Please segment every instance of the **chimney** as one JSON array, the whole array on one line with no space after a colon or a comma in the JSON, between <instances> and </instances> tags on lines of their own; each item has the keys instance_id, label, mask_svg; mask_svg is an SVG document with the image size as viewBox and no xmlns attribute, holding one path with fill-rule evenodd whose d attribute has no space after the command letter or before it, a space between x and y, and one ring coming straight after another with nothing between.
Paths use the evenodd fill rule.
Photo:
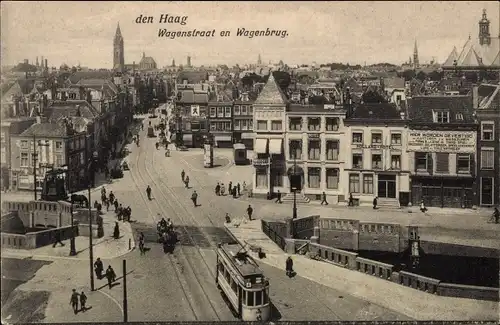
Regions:
<instances>
[{"instance_id":1,"label":"chimney","mask_svg":"<svg viewBox=\"0 0 500 325\"><path fill-rule=\"evenodd\" d=\"M45 59L45 68L49 69L48 68L48 61L49 60Z\"/></svg>"},{"instance_id":2,"label":"chimney","mask_svg":"<svg viewBox=\"0 0 500 325\"><path fill-rule=\"evenodd\" d=\"M44 62L44 58L42 55L41 58L40 65L43 69L45 66L44 64L45 60Z\"/></svg>"},{"instance_id":3,"label":"chimney","mask_svg":"<svg viewBox=\"0 0 500 325\"><path fill-rule=\"evenodd\" d=\"M473 108L475 110L479 108L478 106L479 106L478 90L478 86L474 86L472 90L472 94Z\"/></svg>"},{"instance_id":4,"label":"chimney","mask_svg":"<svg viewBox=\"0 0 500 325\"><path fill-rule=\"evenodd\" d=\"M37 57L36 55L36 65L38 68L39 64L38 55Z\"/></svg>"}]
</instances>

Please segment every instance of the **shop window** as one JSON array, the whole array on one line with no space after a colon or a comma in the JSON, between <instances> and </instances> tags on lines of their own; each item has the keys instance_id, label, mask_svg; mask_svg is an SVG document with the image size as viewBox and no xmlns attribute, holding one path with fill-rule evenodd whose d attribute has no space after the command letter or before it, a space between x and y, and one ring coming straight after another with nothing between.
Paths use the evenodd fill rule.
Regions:
<instances>
[{"instance_id":1,"label":"shop window","mask_svg":"<svg viewBox=\"0 0 500 325\"><path fill-rule=\"evenodd\" d=\"M359 132L356 132L352 133L352 143L355 144L362 144L363 142L363 133Z\"/></svg>"},{"instance_id":2,"label":"shop window","mask_svg":"<svg viewBox=\"0 0 500 325\"><path fill-rule=\"evenodd\" d=\"M300 140L290 140L289 145L289 153L290 159L299 159L299 161L302 157L302 141Z\"/></svg>"},{"instance_id":3,"label":"shop window","mask_svg":"<svg viewBox=\"0 0 500 325\"><path fill-rule=\"evenodd\" d=\"M311 188L320 188L321 180L321 169L316 167L312 167L314 168L308 168L308 187Z\"/></svg>"},{"instance_id":4,"label":"shop window","mask_svg":"<svg viewBox=\"0 0 500 325\"><path fill-rule=\"evenodd\" d=\"M382 155L380 154L372 154L372 169L381 169L383 168L382 159Z\"/></svg>"},{"instance_id":5,"label":"shop window","mask_svg":"<svg viewBox=\"0 0 500 325\"><path fill-rule=\"evenodd\" d=\"M337 131L339 127L339 120L338 118L328 117L326 119L326 131Z\"/></svg>"},{"instance_id":6,"label":"shop window","mask_svg":"<svg viewBox=\"0 0 500 325\"><path fill-rule=\"evenodd\" d=\"M289 130L292 131L298 131L302 130L302 118L300 117L293 117L289 119Z\"/></svg>"},{"instance_id":7,"label":"shop window","mask_svg":"<svg viewBox=\"0 0 500 325\"><path fill-rule=\"evenodd\" d=\"M363 168L363 157L362 153L354 153L352 156L352 168L360 169Z\"/></svg>"},{"instance_id":8,"label":"shop window","mask_svg":"<svg viewBox=\"0 0 500 325\"><path fill-rule=\"evenodd\" d=\"M310 140L309 143L309 154L308 156L309 160L320 160L321 144L319 140Z\"/></svg>"},{"instance_id":9,"label":"shop window","mask_svg":"<svg viewBox=\"0 0 500 325\"><path fill-rule=\"evenodd\" d=\"M319 118L308 118L308 130L311 131L320 131L321 123L321 119Z\"/></svg>"},{"instance_id":10,"label":"shop window","mask_svg":"<svg viewBox=\"0 0 500 325\"><path fill-rule=\"evenodd\" d=\"M328 168L327 170L326 168L326 173L327 189L338 189L339 181L339 169L333 168Z\"/></svg>"},{"instance_id":11,"label":"shop window","mask_svg":"<svg viewBox=\"0 0 500 325\"><path fill-rule=\"evenodd\" d=\"M368 194L373 194L374 192L374 185L373 174L364 174L363 177L363 193Z\"/></svg>"},{"instance_id":12,"label":"shop window","mask_svg":"<svg viewBox=\"0 0 500 325\"><path fill-rule=\"evenodd\" d=\"M339 152L339 142L337 141L327 141L326 144L326 159L329 160L334 160L334 161L338 160Z\"/></svg>"},{"instance_id":13,"label":"shop window","mask_svg":"<svg viewBox=\"0 0 500 325\"><path fill-rule=\"evenodd\" d=\"M360 193L360 178L359 174L350 174L349 177L349 193Z\"/></svg>"},{"instance_id":14,"label":"shop window","mask_svg":"<svg viewBox=\"0 0 500 325\"><path fill-rule=\"evenodd\" d=\"M257 168L256 171L256 187L259 188L266 188L268 185L268 179L267 172L267 168Z\"/></svg>"}]
</instances>

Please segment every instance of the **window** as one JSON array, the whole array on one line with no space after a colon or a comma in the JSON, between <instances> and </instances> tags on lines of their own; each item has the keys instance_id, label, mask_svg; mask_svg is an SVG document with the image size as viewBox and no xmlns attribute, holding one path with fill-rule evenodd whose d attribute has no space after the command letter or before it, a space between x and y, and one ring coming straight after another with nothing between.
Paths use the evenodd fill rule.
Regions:
<instances>
[{"instance_id":1,"label":"window","mask_svg":"<svg viewBox=\"0 0 500 325\"><path fill-rule=\"evenodd\" d=\"M459 121L463 121L463 114L461 113L457 113L456 116L456 120Z\"/></svg>"},{"instance_id":2,"label":"window","mask_svg":"<svg viewBox=\"0 0 500 325\"><path fill-rule=\"evenodd\" d=\"M359 132L354 132L352 135L352 143L362 144L363 142L363 133Z\"/></svg>"},{"instance_id":3,"label":"window","mask_svg":"<svg viewBox=\"0 0 500 325\"><path fill-rule=\"evenodd\" d=\"M55 144L55 148L58 152L59 151L63 149L63 145L62 141L56 141Z\"/></svg>"},{"instance_id":4,"label":"window","mask_svg":"<svg viewBox=\"0 0 500 325\"><path fill-rule=\"evenodd\" d=\"M82 149L80 148L85 148L85 140L87 140L83 137L80 137L79 141L80 143L79 148Z\"/></svg>"},{"instance_id":5,"label":"window","mask_svg":"<svg viewBox=\"0 0 500 325\"><path fill-rule=\"evenodd\" d=\"M224 122L224 131L230 131L232 130L231 126L231 122Z\"/></svg>"},{"instance_id":6,"label":"window","mask_svg":"<svg viewBox=\"0 0 500 325\"><path fill-rule=\"evenodd\" d=\"M240 130L241 126L241 120L234 120L234 130Z\"/></svg>"},{"instance_id":7,"label":"window","mask_svg":"<svg viewBox=\"0 0 500 325\"><path fill-rule=\"evenodd\" d=\"M284 175L282 171L280 170L275 170L271 175L272 180L272 184L277 187L282 187L283 185L283 179Z\"/></svg>"},{"instance_id":8,"label":"window","mask_svg":"<svg viewBox=\"0 0 500 325\"><path fill-rule=\"evenodd\" d=\"M231 107L225 107L225 117L231 117Z\"/></svg>"},{"instance_id":9,"label":"window","mask_svg":"<svg viewBox=\"0 0 500 325\"><path fill-rule=\"evenodd\" d=\"M55 156L56 160L55 158L56 162L55 160L56 167L62 167L60 166L64 165L63 155L59 154L56 154Z\"/></svg>"},{"instance_id":10,"label":"window","mask_svg":"<svg viewBox=\"0 0 500 325\"><path fill-rule=\"evenodd\" d=\"M247 130L249 129L249 125L252 120L246 121L248 120L241 120L241 129L243 130Z\"/></svg>"},{"instance_id":11,"label":"window","mask_svg":"<svg viewBox=\"0 0 500 325\"><path fill-rule=\"evenodd\" d=\"M392 133L391 136L391 144L394 145L401 145L402 141L402 135L399 133Z\"/></svg>"},{"instance_id":12,"label":"window","mask_svg":"<svg viewBox=\"0 0 500 325\"><path fill-rule=\"evenodd\" d=\"M363 155L360 153L354 153L352 156L352 168L357 168L359 169L363 167Z\"/></svg>"},{"instance_id":13,"label":"window","mask_svg":"<svg viewBox=\"0 0 500 325\"><path fill-rule=\"evenodd\" d=\"M282 131L282 121L271 121L271 130L274 131Z\"/></svg>"},{"instance_id":14,"label":"window","mask_svg":"<svg viewBox=\"0 0 500 325\"><path fill-rule=\"evenodd\" d=\"M298 117L291 117L289 123L289 129L292 131L298 131L302 130L302 118Z\"/></svg>"},{"instance_id":15,"label":"window","mask_svg":"<svg viewBox=\"0 0 500 325\"><path fill-rule=\"evenodd\" d=\"M256 301L256 306L261 306L262 304L262 291L257 291L256 293L255 291Z\"/></svg>"},{"instance_id":16,"label":"window","mask_svg":"<svg viewBox=\"0 0 500 325\"><path fill-rule=\"evenodd\" d=\"M363 176L363 193L368 194L373 194L374 192L374 188L373 183L374 185L373 175L371 174L366 174L364 175Z\"/></svg>"},{"instance_id":17,"label":"window","mask_svg":"<svg viewBox=\"0 0 500 325\"><path fill-rule=\"evenodd\" d=\"M417 171L428 171L429 167L431 164L430 158L428 153L418 152L415 153L415 158L416 162L415 163Z\"/></svg>"},{"instance_id":18,"label":"window","mask_svg":"<svg viewBox=\"0 0 500 325\"><path fill-rule=\"evenodd\" d=\"M216 108L214 107L210 107L210 117L216 117Z\"/></svg>"},{"instance_id":19,"label":"window","mask_svg":"<svg viewBox=\"0 0 500 325\"><path fill-rule=\"evenodd\" d=\"M6 141L6 132L1 132L1 136L0 134L1 139L1 143L5 143Z\"/></svg>"},{"instance_id":20,"label":"window","mask_svg":"<svg viewBox=\"0 0 500 325\"><path fill-rule=\"evenodd\" d=\"M449 111L433 111L433 119L435 123L449 123Z\"/></svg>"},{"instance_id":21,"label":"window","mask_svg":"<svg viewBox=\"0 0 500 325\"><path fill-rule=\"evenodd\" d=\"M397 95L396 98L396 102L399 103L401 101L402 97L401 95Z\"/></svg>"},{"instance_id":22,"label":"window","mask_svg":"<svg viewBox=\"0 0 500 325\"><path fill-rule=\"evenodd\" d=\"M234 115L240 115L240 107L239 105L235 105L234 108Z\"/></svg>"},{"instance_id":23,"label":"window","mask_svg":"<svg viewBox=\"0 0 500 325\"><path fill-rule=\"evenodd\" d=\"M471 167L470 164L471 156L468 154L457 154L457 173L469 173L471 172L470 167Z\"/></svg>"},{"instance_id":24,"label":"window","mask_svg":"<svg viewBox=\"0 0 500 325\"><path fill-rule=\"evenodd\" d=\"M241 108L241 115L245 115L249 114L247 112L247 107L246 105L242 105Z\"/></svg>"},{"instance_id":25,"label":"window","mask_svg":"<svg viewBox=\"0 0 500 325\"><path fill-rule=\"evenodd\" d=\"M321 145L319 140L310 140L309 143L309 157L308 155L309 160L320 160L320 157Z\"/></svg>"},{"instance_id":26,"label":"window","mask_svg":"<svg viewBox=\"0 0 500 325\"><path fill-rule=\"evenodd\" d=\"M267 121L265 120L258 120L257 123L257 130L262 130L267 131Z\"/></svg>"},{"instance_id":27,"label":"window","mask_svg":"<svg viewBox=\"0 0 500 325\"><path fill-rule=\"evenodd\" d=\"M392 155L391 158L391 169L398 170L402 169L401 168L401 156L399 155Z\"/></svg>"},{"instance_id":28,"label":"window","mask_svg":"<svg viewBox=\"0 0 500 325\"><path fill-rule=\"evenodd\" d=\"M449 154L447 153L436 153L436 172L439 173L449 173Z\"/></svg>"},{"instance_id":29,"label":"window","mask_svg":"<svg viewBox=\"0 0 500 325\"><path fill-rule=\"evenodd\" d=\"M211 122L210 125L210 130L212 131L216 131L217 129L217 123L215 122Z\"/></svg>"},{"instance_id":30,"label":"window","mask_svg":"<svg viewBox=\"0 0 500 325\"><path fill-rule=\"evenodd\" d=\"M326 169L326 181L327 189L338 189L339 181L339 169L332 169L328 168L330 169Z\"/></svg>"},{"instance_id":31,"label":"window","mask_svg":"<svg viewBox=\"0 0 500 325\"><path fill-rule=\"evenodd\" d=\"M28 153L21 153L20 162L20 167L28 167L29 165L28 157Z\"/></svg>"},{"instance_id":32,"label":"window","mask_svg":"<svg viewBox=\"0 0 500 325\"><path fill-rule=\"evenodd\" d=\"M301 159L302 157L302 141L300 140L291 140L289 143L290 160L291 159Z\"/></svg>"},{"instance_id":33,"label":"window","mask_svg":"<svg viewBox=\"0 0 500 325\"><path fill-rule=\"evenodd\" d=\"M482 122L481 125L481 140L486 141L494 141L494 123L492 122Z\"/></svg>"},{"instance_id":34,"label":"window","mask_svg":"<svg viewBox=\"0 0 500 325\"><path fill-rule=\"evenodd\" d=\"M85 157L84 152L80 152L80 164L83 165L85 164Z\"/></svg>"},{"instance_id":35,"label":"window","mask_svg":"<svg viewBox=\"0 0 500 325\"><path fill-rule=\"evenodd\" d=\"M254 292L252 291L247 291L247 306L250 306L251 307L255 305L254 298Z\"/></svg>"},{"instance_id":36,"label":"window","mask_svg":"<svg viewBox=\"0 0 500 325\"><path fill-rule=\"evenodd\" d=\"M224 117L224 107L217 107L217 117Z\"/></svg>"},{"instance_id":37,"label":"window","mask_svg":"<svg viewBox=\"0 0 500 325\"><path fill-rule=\"evenodd\" d=\"M382 161L382 155L380 154L372 154L372 169L381 169L383 168Z\"/></svg>"},{"instance_id":38,"label":"window","mask_svg":"<svg viewBox=\"0 0 500 325\"><path fill-rule=\"evenodd\" d=\"M248 106L248 115L253 115L253 106Z\"/></svg>"},{"instance_id":39,"label":"window","mask_svg":"<svg viewBox=\"0 0 500 325\"><path fill-rule=\"evenodd\" d=\"M308 168L308 187L311 188L320 188L320 181L321 168L314 167L312 168Z\"/></svg>"},{"instance_id":40,"label":"window","mask_svg":"<svg viewBox=\"0 0 500 325\"><path fill-rule=\"evenodd\" d=\"M350 174L349 177L349 193L360 193L360 178L359 174Z\"/></svg>"},{"instance_id":41,"label":"window","mask_svg":"<svg viewBox=\"0 0 500 325\"><path fill-rule=\"evenodd\" d=\"M481 169L486 169L490 170L494 168L494 148L481 148Z\"/></svg>"},{"instance_id":42,"label":"window","mask_svg":"<svg viewBox=\"0 0 500 325\"><path fill-rule=\"evenodd\" d=\"M249 130L253 130L253 119L249 119L248 122L248 128Z\"/></svg>"},{"instance_id":43,"label":"window","mask_svg":"<svg viewBox=\"0 0 500 325\"><path fill-rule=\"evenodd\" d=\"M224 126L224 122L217 122L217 129L218 131L222 131Z\"/></svg>"},{"instance_id":44,"label":"window","mask_svg":"<svg viewBox=\"0 0 500 325\"><path fill-rule=\"evenodd\" d=\"M339 119L337 118L333 118L330 117L326 118L326 131L337 131L339 127Z\"/></svg>"},{"instance_id":45,"label":"window","mask_svg":"<svg viewBox=\"0 0 500 325\"><path fill-rule=\"evenodd\" d=\"M326 141L326 160L338 160L339 150L339 142L337 141Z\"/></svg>"},{"instance_id":46,"label":"window","mask_svg":"<svg viewBox=\"0 0 500 325\"><path fill-rule=\"evenodd\" d=\"M374 144L381 144L382 142L382 134L380 133L372 133L371 135L372 139L371 143Z\"/></svg>"},{"instance_id":47,"label":"window","mask_svg":"<svg viewBox=\"0 0 500 325\"><path fill-rule=\"evenodd\" d=\"M27 149L28 147L28 141L26 140L22 140L21 143L21 148L23 149Z\"/></svg>"},{"instance_id":48,"label":"window","mask_svg":"<svg viewBox=\"0 0 500 325\"><path fill-rule=\"evenodd\" d=\"M320 131L320 130L321 122L320 124L321 119L319 118L308 118L308 130L311 131Z\"/></svg>"},{"instance_id":49,"label":"window","mask_svg":"<svg viewBox=\"0 0 500 325\"><path fill-rule=\"evenodd\" d=\"M32 165L36 168L39 168L39 164L37 164L38 160L37 153L32 153L31 156L31 161Z\"/></svg>"},{"instance_id":50,"label":"window","mask_svg":"<svg viewBox=\"0 0 500 325\"><path fill-rule=\"evenodd\" d=\"M265 168L257 168L256 171L256 187L259 188L266 188L268 185L267 169Z\"/></svg>"}]
</instances>

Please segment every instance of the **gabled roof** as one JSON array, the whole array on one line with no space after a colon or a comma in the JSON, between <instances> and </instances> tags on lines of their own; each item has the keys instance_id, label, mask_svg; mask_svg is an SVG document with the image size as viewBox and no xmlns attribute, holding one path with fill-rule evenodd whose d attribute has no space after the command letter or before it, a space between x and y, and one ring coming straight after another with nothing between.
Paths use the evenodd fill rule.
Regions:
<instances>
[{"instance_id":1,"label":"gabled roof","mask_svg":"<svg viewBox=\"0 0 500 325\"><path fill-rule=\"evenodd\" d=\"M62 125L59 123L40 123L38 124L34 124L20 134L20 136L29 137L35 136L36 137L65 137L67 134L67 130L66 126Z\"/></svg>"},{"instance_id":2,"label":"gabled roof","mask_svg":"<svg viewBox=\"0 0 500 325\"><path fill-rule=\"evenodd\" d=\"M112 73L108 71L86 71L84 72L80 71L72 74L68 77L72 84L75 84L82 79L103 79L107 80L111 78L112 77Z\"/></svg>"},{"instance_id":3,"label":"gabled roof","mask_svg":"<svg viewBox=\"0 0 500 325\"><path fill-rule=\"evenodd\" d=\"M442 110L449 111L450 119L450 123L475 123L473 105L471 96L434 96L417 96L413 97L408 100L408 118L417 123L433 123L433 111L438 110ZM463 120L457 120L457 113L461 113L463 117Z\"/></svg>"},{"instance_id":4,"label":"gabled roof","mask_svg":"<svg viewBox=\"0 0 500 325\"><path fill-rule=\"evenodd\" d=\"M255 105L286 105L287 100L285 96L274 78L273 74L271 73L266 84L265 85L254 104Z\"/></svg>"},{"instance_id":5,"label":"gabled roof","mask_svg":"<svg viewBox=\"0 0 500 325\"><path fill-rule=\"evenodd\" d=\"M500 86L500 85L487 84L483 84L478 87L478 95L484 94L486 95L483 99L479 104L479 109L490 109L492 106L493 101L498 101L500 105ZM500 106L499 104L497 109L498 110L500 110Z\"/></svg>"},{"instance_id":6,"label":"gabled roof","mask_svg":"<svg viewBox=\"0 0 500 325\"><path fill-rule=\"evenodd\" d=\"M52 103L48 108L44 110L44 115L51 121L58 121L62 117L78 117L78 109L80 112L80 116L84 118L92 120L92 119L96 118L99 114L95 108L87 102L83 100L69 100L65 101L57 101Z\"/></svg>"},{"instance_id":7,"label":"gabled roof","mask_svg":"<svg viewBox=\"0 0 500 325\"><path fill-rule=\"evenodd\" d=\"M460 63L460 66L465 66L476 67L482 65L481 59L476 52L472 46L467 53L463 58Z\"/></svg>"},{"instance_id":8,"label":"gabled roof","mask_svg":"<svg viewBox=\"0 0 500 325\"><path fill-rule=\"evenodd\" d=\"M37 80L33 79L20 79L16 81L19 85L23 94L28 94L32 92L34 88L35 82Z\"/></svg>"},{"instance_id":9,"label":"gabled roof","mask_svg":"<svg viewBox=\"0 0 500 325\"><path fill-rule=\"evenodd\" d=\"M496 66L500 66L500 50L497 55L494 60L493 59L492 65Z\"/></svg>"},{"instance_id":10,"label":"gabled roof","mask_svg":"<svg viewBox=\"0 0 500 325\"><path fill-rule=\"evenodd\" d=\"M362 104L358 104L354 106L354 109L351 115L348 119L359 119L382 120L401 120L400 112L395 104L389 103L366 103Z\"/></svg>"},{"instance_id":11,"label":"gabled roof","mask_svg":"<svg viewBox=\"0 0 500 325\"><path fill-rule=\"evenodd\" d=\"M454 66L454 61L458 59L458 53L456 47L455 48L454 46L452 51L446 60L443 64L443 66Z\"/></svg>"}]
</instances>

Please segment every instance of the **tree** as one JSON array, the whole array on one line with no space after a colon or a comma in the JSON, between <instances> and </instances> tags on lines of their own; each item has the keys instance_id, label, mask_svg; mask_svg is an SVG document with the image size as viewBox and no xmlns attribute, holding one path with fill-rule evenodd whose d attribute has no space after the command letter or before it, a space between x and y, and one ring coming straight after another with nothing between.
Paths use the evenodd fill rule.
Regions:
<instances>
[{"instance_id":1,"label":"tree","mask_svg":"<svg viewBox=\"0 0 500 325\"><path fill-rule=\"evenodd\" d=\"M416 78L420 80L421 81L422 81L426 80L427 76L425 72L421 71L420 71L416 74Z\"/></svg>"},{"instance_id":2,"label":"tree","mask_svg":"<svg viewBox=\"0 0 500 325\"><path fill-rule=\"evenodd\" d=\"M250 73L252 74L248 74L241 79L242 84L246 87L252 87L254 83L263 82L263 78L260 76L254 73Z\"/></svg>"},{"instance_id":3,"label":"tree","mask_svg":"<svg viewBox=\"0 0 500 325\"><path fill-rule=\"evenodd\" d=\"M430 80L433 81L441 81L444 75L444 72L432 71L427 75Z\"/></svg>"},{"instance_id":4,"label":"tree","mask_svg":"<svg viewBox=\"0 0 500 325\"><path fill-rule=\"evenodd\" d=\"M401 77L405 79L405 81L409 81L413 79L416 75L414 70L405 70L400 74L400 78Z\"/></svg>"},{"instance_id":5,"label":"tree","mask_svg":"<svg viewBox=\"0 0 500 325\"><path fill-rule=\"evenodd\" d=\"M282 71L276 71L271 73L273 73L273 76L277 83L280 87L283 90L287 89L291 82L291 78L289 73Z\"/></svg>"},{"instance_id":6,"label":"tree","mask_svg":"<svg viewBox=\"0 0 500 325\"><path fill-rule=\"evenodd\" d=\"M385 103L387 102L384 97L377 92L370 89L371 90L366 91L362 96L362 99L364 103Z\"/></svg>"}]
</instances>

